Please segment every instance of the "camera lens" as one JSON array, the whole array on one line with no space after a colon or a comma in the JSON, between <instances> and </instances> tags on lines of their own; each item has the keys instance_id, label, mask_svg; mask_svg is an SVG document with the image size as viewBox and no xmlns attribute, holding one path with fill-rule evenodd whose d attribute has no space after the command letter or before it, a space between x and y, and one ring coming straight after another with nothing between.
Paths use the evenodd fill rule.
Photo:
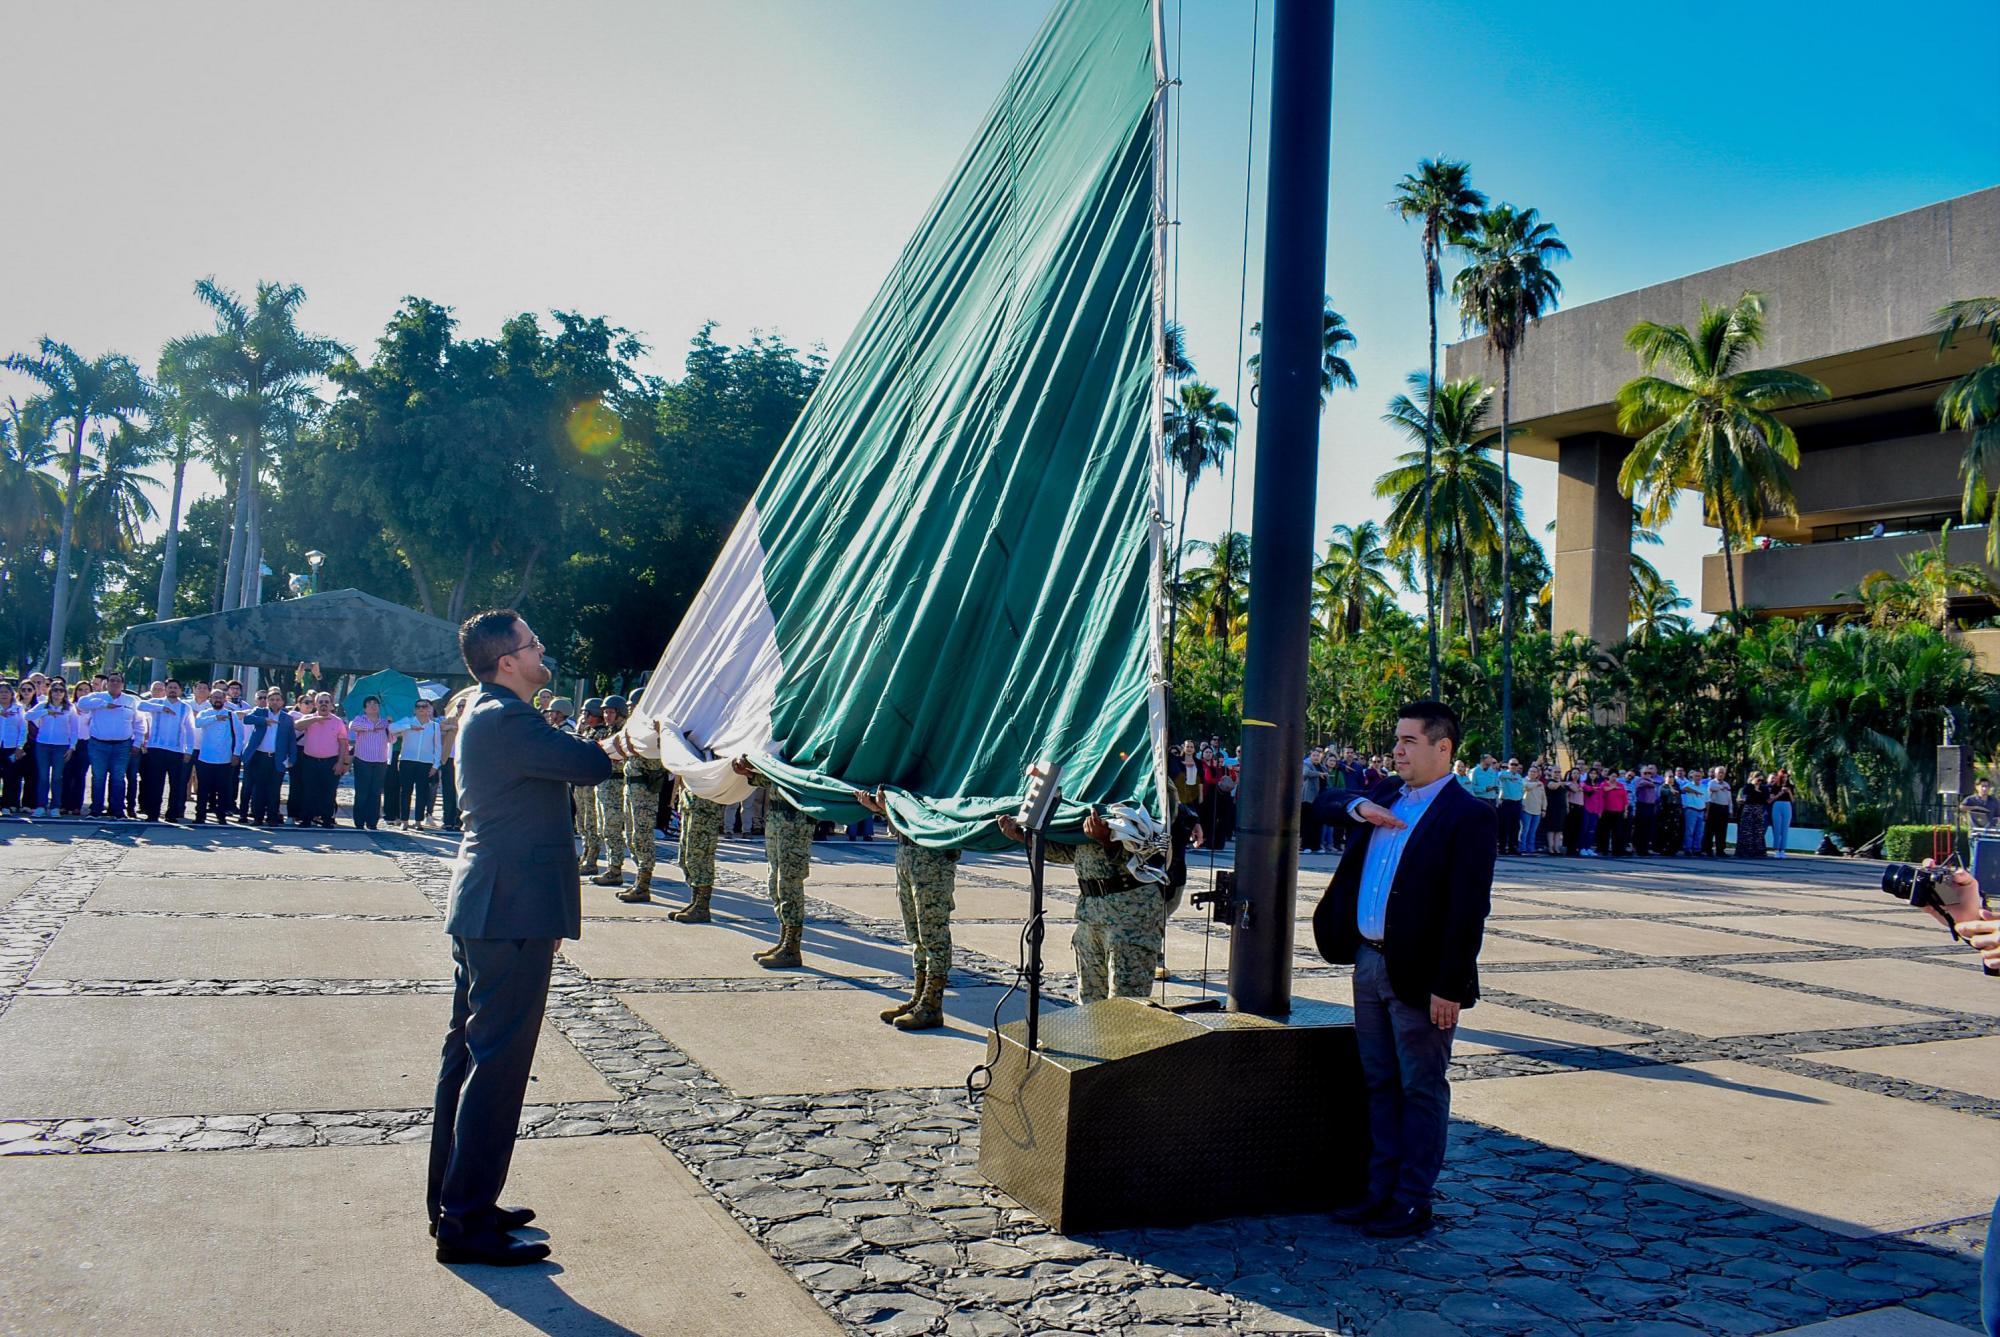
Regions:
<instances>
[{"instance_id":1,"label":"camera lens","mask_svg":"<svg viewBox=\"0 0 2000 1337\"><path fill-rule=\"evenodd\" d=\"M1913 866L1905 863L1890 863L1883 870L1880 890L1901 900L1909 901L1919 878L1919 870Z\"/></svg>"}]
</instances>

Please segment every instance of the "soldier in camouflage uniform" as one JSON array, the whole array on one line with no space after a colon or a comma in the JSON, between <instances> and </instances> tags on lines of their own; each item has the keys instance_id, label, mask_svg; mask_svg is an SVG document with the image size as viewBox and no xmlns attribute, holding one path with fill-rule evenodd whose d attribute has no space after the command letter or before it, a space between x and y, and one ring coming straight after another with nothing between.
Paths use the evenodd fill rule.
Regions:
<instances>
[{"instance_id":1,"label":"soldier in camouflage uniform","mask_svg":"<svg viewBox=\"0 0 2000 1337\"><path fill-rule=\"evenodd\" d=\"M1083 824L1087 840L1076 847L1052 842L1045 846L1047 862L1074 866L1080 893L1073 942L1079 980L1078 999L1086 1004L1110 996L1144 998L1149 994L1163 943L1171 887L1138 879L1127 867L1129 851L1112 837L1110 826L1094 809ZM1001 830L1012 838L1025 841L1025 834L1011 816L1000 819Z\"/></svg>"},{"instance_id":2,"label":"soldier in camouflage uniform","mask_svg":"<svg viewBox=\"0 0 2000 1337\"><path fill-rule=\"evenodd\" d=\"M615 766L612 776L596 786L594 807L608 865L604 873L590 879L595 886L622 886L626 844L624 832L624 780L622 772ZM629 708L628 699L621 695L613 695L604 699L602 705L603 726L610 735L623 730Z\"/></svg>"},{"instance_id":3,"label":"soldier in camouflage uniform","mask_svg":"<svg viewBox=\"0 0 2000 1337\"><path fill-rule=\"evenodd\" d=\"M672 913L669 918L682 923L706 923L710 921L710 908L715 876L715 858L722 831L723 806L696 794L683 779L679 784L680 840L680 862L690 893L690 904Z\"/></svg>"},{"instance_id":4,"label":"soldier in camouflage uniform","mask_svg":"<svg viewBox=\"0 0 2000 1337\"><path fill-rule=\"evenodd\" d=\"M801 949L804 911L804 883L810 872L812 840L817 820L794 806L741 756L731 764L738 774L748 777L753 786L765 789L768 804L765 822L769 889L780 927L780 941L773 947L755 955L753 959L769 969L802 965Z\"/></svg>"},{"instance_id":5,"label":"soldier in camouflage uniform","mask_svg":"<svg viewBox=\"0 0 2000 1337\"><path fill-rule=\"evenodd\" d=\"M630 903L650 902L651 881L656 860L655 831L657 827L660 801L667 778L666 768L659 760L646 757L628 749L623 762L623 788L621 817L624 842L630 849L634 859L636 874L634 886L618 894L618 900Z\"/></svg>"},{"instance_id":6,"label":"soldier in camouflage uniform","mask_svg":"<svg viewBox=\"0 0 2000 1337\"><path fill-rule=\"evenodd\" d=\"M578 871L586 876L598 873L598 858L603 845L603 828L599 820L595 786L576 786L573 791L577 822L583 842L583 850ZM593 697L584 700L578 732L579 736L593 742L599 742L613 732L604 722L602 712L603 700Z\"/></svg>"},{"instance_id":7,"label":"soldier in camouflage uniform","mask_svg":"<svg viewBox=\"0 0 2000 1337\"><path fill-rule=\"evenodd\" d=\"M911 1000L881 1012L881 1019L905 1030L931 1029L944 1025L942 1000L948 981L951 959L950 915L954 907L956 866L961 852L926 848L913 842L888 819L897 840L896 863L898 897L907 937L913 952L914 983ZM855 790L854 797L865 809L887 819L888 813L882 790L871 793Z\"/></svg>"}]
</instances>

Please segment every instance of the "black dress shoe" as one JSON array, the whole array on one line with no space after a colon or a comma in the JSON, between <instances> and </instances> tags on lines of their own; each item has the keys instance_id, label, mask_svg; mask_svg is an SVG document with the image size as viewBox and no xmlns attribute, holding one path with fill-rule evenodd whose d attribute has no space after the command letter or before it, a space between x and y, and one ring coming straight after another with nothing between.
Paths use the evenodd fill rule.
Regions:
<instances>
[{"instance_id":1,"label":"black dress shoe","mask_svg":"<svg viewBox=\"0 0 2000 1337\"><path fill-rule=\"evenodd\" d=\"M481 1235L450 1243L439 1243L434 1254L441 1264L479 1264L504 1267L526 1265L541 1262L550 1256L550 1247L545 1243L519 1241L503 1235Z\"/></svg>"},{"instance_id":2,"label":"black dress shoe","mask_svg":"<svg viewBox=\"0 0 2000 1337\"><path fill-rule=\"evenodd\" d=\"M489 1212L486 1218L497 1232L505 1233L520 1229L532 1222L536 1216L535 1210L526 1208L506 1209L496 1207ZM437 1237L437 1223L434 1219L429 1226L429 1233L433 1239Z\"/></svg>"},{"instance_id":3,"label":"black dress shoe","mask_svg":"<svg viewBox=\"0 0 2000 1337\"><path fill-rule=\"evenodd\" d=\"M1374 1219L1394 1206L1390 1200L1366 1197L1339 1206L1329 1212L1330 1218L1337 1223L1353 1225L1362 1225Z\"/></svg>"},{"instance_id":4,"label":"black dress shoe","mask_svg":"<svg viewBox=\"0 0 2000 1337\"><path fill-rule=\"evenodd\" d=\"M1428 1230L1434 1221L1431 1208L1393 1204L1386 1211L1364 1224L1364 1233L1373 1238L1401 1238L1415 1236Z\"/></svg>"}]
</instances>

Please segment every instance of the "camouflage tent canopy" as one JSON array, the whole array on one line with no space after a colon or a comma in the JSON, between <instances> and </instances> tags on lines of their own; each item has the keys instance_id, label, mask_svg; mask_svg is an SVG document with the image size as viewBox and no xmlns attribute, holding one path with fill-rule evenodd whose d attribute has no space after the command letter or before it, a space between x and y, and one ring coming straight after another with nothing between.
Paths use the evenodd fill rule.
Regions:
<instances>
[{"instance_id":1,"label":"camouflage tent canopy","mask_svg":"<svg viewBox=\"0 0 2000 1337\"><path fill-rule=\"evenodd\" d=\"M351 588L205 615L139 624L111 643L106 660L117 665L147 659L202 662L286 669L302 662L318 662L329 681L343 674L367 674L388 666L418 677L464 678L455 625Z\"/></svg>"}]
</instances>

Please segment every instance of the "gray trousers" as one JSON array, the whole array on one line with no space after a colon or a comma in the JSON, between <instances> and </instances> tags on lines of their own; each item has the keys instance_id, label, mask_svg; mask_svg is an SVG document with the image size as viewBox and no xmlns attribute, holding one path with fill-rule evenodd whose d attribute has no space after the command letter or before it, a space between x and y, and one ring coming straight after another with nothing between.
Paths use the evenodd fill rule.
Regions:
<instances>
[{"instance_id":1,"label":"gray trousers","mask_svg":"<svg viewBox=\"0 0 2000 1337\"><path fill-rule=\"evenodd\" d=\"M451 937L455 972L452 1009L435 1096L435 1118L428 1175L427 1208L443 1245L490 1232L486 1216L495 1207L509 1172L519 1117L544 1014L556 939L487 939Z\"/></svg>"},{"instance_id":2,"label":"gray trousers","mask_svg":"<svg viewBox=\"0 0 2000 1337\"><path fill-rule=\"evenodd\" d=\"M1364 942L1358 949L1353 980L1356 1034L1367 1097L1371 1144L1368 1179L1370 1198L1428 1209L1445 1154L1450 1100L1447 1071L1455 1028L1441 1029L1431 1023L1427 1010L1411 1007L1394 996L1384 955Z\"/></svg>"}]
</instances>

